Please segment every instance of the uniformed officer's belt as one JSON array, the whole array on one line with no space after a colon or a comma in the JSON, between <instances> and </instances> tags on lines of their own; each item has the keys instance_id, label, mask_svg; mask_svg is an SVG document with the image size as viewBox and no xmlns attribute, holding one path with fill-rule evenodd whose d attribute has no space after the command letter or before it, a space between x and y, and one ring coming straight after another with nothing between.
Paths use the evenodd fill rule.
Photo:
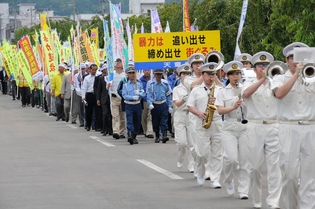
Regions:
<instances>
[{"instance_id":1,"label":"uniformed officer's belt","mask_svg":"<svg viewBox=\"0 0 315 209\"><path fill-rule=\"evenodd\" d=\"M249 119L249 122L260 124L273 124L278 123L278 120L253 120Z\"/></svg>"},{"instance_id":2,"label":"uniformed officer's belt","mask_svg":"<svg viewBox=\"0 0 315 209\"><path fill-rule=\"evenodd\" d=\"M278 123L282 124L286 124L301 125L311 125L315 124L315 121L281 121Z\"/></svg>"},{"instance_id":3,"label":"uniformed officer's belt","mask_svg":"<svg viewBox=\"0 0 315 209\"><path fill-rule=\"evenodd\" d=\"M88 94L94 94L94 92L85 92Z\"/></svg>"},{"instance_id":4,"label":"uniformed officer's belt","mask_svg":"<svg viewBox=\"0 0 315 209\"><path fill-rule=\"evenodd\" d=\"M154 101L151 103L156 104L162 104L166 102L166 100L162 100L160 101Z\"/></svg>"},{"instance_id":5,"label":"uniformed officer's belt","mask_svg":"<svg viewBox=\"0 0 315 209\"><path fill-rule=\"evenodd\" d=\"M125 100L123 101L127 104L138 104L141 102L138 100Z\"/></svg>"}]
</instances>

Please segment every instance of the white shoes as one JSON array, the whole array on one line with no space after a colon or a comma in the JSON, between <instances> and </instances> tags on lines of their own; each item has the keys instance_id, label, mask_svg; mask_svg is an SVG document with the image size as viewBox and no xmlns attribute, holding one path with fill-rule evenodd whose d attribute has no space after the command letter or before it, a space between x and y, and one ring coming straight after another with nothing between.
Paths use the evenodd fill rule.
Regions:
<instances>
[{"instance_id":1,"label":"white shoes","mask_svg":"<svg viewBox=\"0 0 315 209\"><path fill-rule=\"evenodd\" d=\"M182 168L183 164L179 162L177 162L177 166L178 168Z\"/></svg>"},{"instance_id":2,"label":"white shoes","mask_svg":"<svg viewBox=\"0 0 315 209\"><path fill-rule=\"evenodd\" d=\"M227 183L226 182L226 187L227 193L231 196L233 196L235 191L234 186L234 180L231 181L233 182Z\"/></svg>"},{"instance_id":3,"label":"white shoes","mask_svg":"<svg viewBox=\"0 0 315 209\"><path fill-rule=\"evenodd\" d=\"M198 173L197 176L197 182L199 185L203 185L205 182L205 180L204 176L199 175Z\"/></svg>"},{"instance_id":4,"label":"white shoes","mask_svg":"<svg viewBox=\"0 0 315 209\"><path fill-rule=\"evenodd\" d=\"M239 199L248 199L248 195L244 193L242 193L240 191L239 195Z\"/></svg>"},{"instance_id":5,"label":"white shoes","mask_svg":"<svg viewBox=\"0 0 315 209\"><path fill-rule=\"evenodd\" d=\"M217 181L211 181L210 186L211 188L216 189L220 189L221 188L221 184Z\"/></svg>"},{"instance_id":6,"label":"white shoes","mask_svg":"<svg viewBox=\"0 0 315 209\"><path fill-rule=\"evenodd\" d=\"M258 209L262 207L262 204L260 203L254 203L253 206L254 204L254 208Z\"/></svg>"}]
</instances>

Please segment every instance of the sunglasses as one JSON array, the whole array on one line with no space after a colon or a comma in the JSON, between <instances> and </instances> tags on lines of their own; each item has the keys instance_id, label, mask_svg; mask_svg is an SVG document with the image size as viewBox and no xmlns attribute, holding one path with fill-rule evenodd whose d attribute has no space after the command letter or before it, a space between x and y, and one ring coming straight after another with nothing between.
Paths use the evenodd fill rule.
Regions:
<instances>
[{"instance_id":1,"label":"sunglasses","mask_svg":"<svg viewBox=\"0 0 315 209\"><path fill-rule=\"evenodd\" d=\"M211 72L204 72L205 74L210 75L215 75L215 73Z\"/></svg>"},{"instance_id":2,"label":"sunglasses","mask_svg":"<svg viewBox=\"0 0 315 209\"><path fill-rule=\"evenodd\" d=\"M135 74L135 72L128 72L128 74Z\"/></svg>"}]
</instances>

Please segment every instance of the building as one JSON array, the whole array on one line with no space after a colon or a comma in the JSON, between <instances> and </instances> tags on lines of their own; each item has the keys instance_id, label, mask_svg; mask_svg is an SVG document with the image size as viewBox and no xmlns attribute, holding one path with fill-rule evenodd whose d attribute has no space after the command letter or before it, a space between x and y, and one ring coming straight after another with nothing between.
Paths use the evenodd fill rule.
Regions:
<instances>
[{"instance_id":1,"label":"building","mask_svg":"<svg viewBox=\"0 0 315 209\"><path fill-rule=\"evenodd\" d=\"M10 23L9 14L9 3L0 3L0 40L2 44L2 40L5 39L6 35L5 31L6 27L6 25Z\"/></svg>"},{"instance_id":2,"label":"building","mask_svg":"<svg viewBox=\"0 0 315 209\"><path fill-rule=\"evenodd\" d=\"M129 13L138 15L142 14L147 13L151 10L153 10L157 8L160 4L165 4L165 0L129 0Z\"/></svg>"}]
</instances>

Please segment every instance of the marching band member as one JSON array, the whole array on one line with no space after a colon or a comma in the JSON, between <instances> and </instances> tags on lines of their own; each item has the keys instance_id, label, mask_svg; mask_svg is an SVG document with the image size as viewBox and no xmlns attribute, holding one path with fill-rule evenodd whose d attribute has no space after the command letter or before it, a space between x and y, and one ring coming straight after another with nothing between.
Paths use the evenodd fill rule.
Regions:
<instances>
[{"instance_id":1,"label":"marching band member","mask_svg":"<svg viewBox=\"0 0 315 209\"><path fill-rule=\"evenodd\" d=\"M173 102L175 106L174 117L175 140L177 144L178 150L177 167L180 168L183 166L183 161L185 157L186 152L190 153L189 154L188 161L188 168L193 167L194 161L191 155L190 151L190 147L192 147L188 125L189 125L188 110L186 104L188 97L188 91L184 85L184 81L185 77L190 75L192 71L187 63L178 67L177 69L181 82L180 84L173 89Z\"/></svg>"},{"instance_id":2,"label":"marching band member","mask_svg":"<svg viewBox=\"0 0 315 209\"><path fill-rule=\"evenodd\" d=\"M247 148L246 125L241 123L242 119L242 108L241 91L242 85L240 84L242 63L238 61L232 61L224 65L223 70L227 73L228 77L227 86L219 90L215 103L218 108L219 114L224 114L225 116L222 134L222 142L224 151L223 160L223 169L227 192L230 196L234 195L234 175L239 165L239 174L238 183L239 181L238 191L240 199L248 199L249 181L249 163L247 157Z\"/></svg>"},{"instance_id":3,"label":"marching band member","mask_svg":"<svg viewBox=\"0 0 315 209\"><path fill-rule=\"evenodd\" d=\"M246 53L243 53L239 55L234 59L237 61L241 62L243 66L243 68L251 68L251 64L252 56L250 54Z\"/></svg>"},{"instance_id":4,"label":"marching band member","mask_svg":"<svg viewBox=\"0 0 315 209\"><path fill-rule=\"evenodd\" d=\"M167 81L162 79L163 70L158 69L153 71L156 79L146 85L148 85L147 90L147 100L152 117L153 130L156 136L155 143L160 143L160 129L162 133L162 142L165 143L169 140L167 136L168 122L168 113L172 111L171 105L172 101L171 96L171 89Z\"/></svg>"},{"instance_id":5,"label":"marching band member","mask_svg":"<svg viewBox=\"0 0 315 209\"><path fill-rule=\"evenodd\" d=\"M131 144L129 145L138 144L136 137L140 132L141 126L141 121L142 107L140 101L145 95L142 84L137 78L136 74L136 70L132 67L127 67L126 72L128 77L128 81L127 82L123 84L122 95L124 99L125 105L125 109L127 121L128 141Z\"/></svg>"},{"instance_id":6,"label":"marching band member","mask_svg":"<svg viewBox=\"0 0 315 209\"><path fill-rule=\"evenodd\" d=\"M314 141L315 129L315 98L314 94L315 88L315 83L305 83L299 74L303 73L302 67L303 63L297 63L293 61L293 53L295 47L308 47L307 45L299 42L295 42L285 47L283 51L289 70L282 75L276 75L272 81L271 88L278 99L278 117L279 123L280 157L280 166L282 173L282 195L284 204L286 209L304 209L315 208L315 171L314 167L315 157L315 145Z\"/></svg>"},{"instance_id":7,"label":"marching band member","mask_svg":"<svg viewBox=\"0 0 315 209\"><path fill-rule=\"evenodd\" d=\"M188 99L187 104L189 110L193 115L195 123L195 132L194 149L192 153L195 158L197 173L197 181L199 185L203 185L205 181L206 163L208 162L209 154L211 153L211 159L209 163L210 167L211 188L222 188L219 182L222 168L222 145L221 141L222 127L222 120L217 111L210 113L209 105L213 105L219 86L216 86L215 81L218 64L213 62L211 62L199 67L202 72L203 82L202 84L193 88ZM205 121L211 123L207 130L204 126Z\"/></svg>"},{"instance_id":8,"label":"marching band member","mask_svg":"<svg viewBox=\"0 0 315 209\"><path fill-rule=\"evenodd\" d=\"M281 173L279 163L280 148L278 136L278 129L279 125L277 119L277 100L274 96L270 88L270 84L266 78L266 69L269 64L275 60L269 52L260 52L253 55L251 60L256 74L256 78L251 80L246 80L243 86L243 95L247 110L247 119L249 119L248 130L247 137L248 135L248 144L250 168L250 194L252 195L254 208L262 208L262 176L261 172L264 161L266 158L267 174L268 190L267 205L271 208L279 208L279 201L281 193Z\"/></svg>"}]
</instances>

